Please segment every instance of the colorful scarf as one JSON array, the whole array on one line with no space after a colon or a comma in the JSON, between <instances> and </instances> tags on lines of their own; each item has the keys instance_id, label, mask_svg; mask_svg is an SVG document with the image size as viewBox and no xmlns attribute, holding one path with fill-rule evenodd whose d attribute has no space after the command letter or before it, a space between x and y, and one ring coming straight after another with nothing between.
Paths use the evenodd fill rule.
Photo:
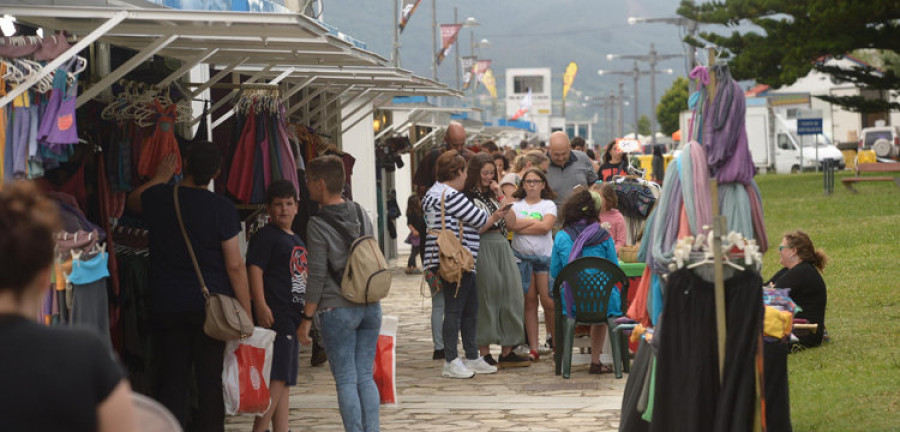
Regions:
<instances>
[{"instance_id":1,"label":"colorful scarf","mask_svg":"<svg viewBox=\"0 0 900 432\"><path fill-rule=\"evenodd\" d=\"M600 226L597 221L592 221L589 225L587 220L583 220L567 226L562 229L574 240L573 246L569 254L569 263L580 257L584 248L604 243L611 237L608 231ZM562 288L563 312L566 317L575 318L574 303L574 296L570 288L567 283L563 283Z\"/></svg>"}]
</instances>

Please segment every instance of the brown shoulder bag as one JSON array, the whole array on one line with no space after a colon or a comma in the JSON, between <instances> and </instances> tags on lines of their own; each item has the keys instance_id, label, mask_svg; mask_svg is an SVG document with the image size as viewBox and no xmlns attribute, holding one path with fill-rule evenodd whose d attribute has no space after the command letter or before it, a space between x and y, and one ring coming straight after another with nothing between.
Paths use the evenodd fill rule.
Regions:
<instances>
[{"instance_id":1,"label":"brown shoulder bag","mask_svg":"<svg viewBox=\"0 0 900 432\"><path fill-rule=\"evenodd\" d=\"M177 219L182 233L205 300L205 309L206 313L203 330L209 337L222 341L245 339L253 333L253 322L249 315L235 298L224 294L212 293L208 290L183 221L178 196L179 185L174 187L174 200Z\"/></svg>"}]
</instances>

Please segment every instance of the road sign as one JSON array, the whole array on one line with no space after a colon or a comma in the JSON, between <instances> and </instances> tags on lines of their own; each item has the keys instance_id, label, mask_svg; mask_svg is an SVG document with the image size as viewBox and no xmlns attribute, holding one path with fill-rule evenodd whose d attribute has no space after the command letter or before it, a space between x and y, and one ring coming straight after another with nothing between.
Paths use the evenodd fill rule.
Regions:
<instances>
[{"instance_id":1,"label":"road sign","mask_svg":"<svg viewBox=\"0 0 900 432\"><path fill-rule=\"evenodd\" d=\"M821 119L823 116L823 111L820 109L797 109L797 119L814 119L816 118Z\"/></svg>"},{"instance_id":2,"label":"road sign","mask_svg":"<svg viewBox=\"0 0 900 432\"><path fill-rule=\"evenodd\" d=\"M798 135L814 135L822 133L822 118L797 118L797 131Z\"/></svg>"}]
</instances>

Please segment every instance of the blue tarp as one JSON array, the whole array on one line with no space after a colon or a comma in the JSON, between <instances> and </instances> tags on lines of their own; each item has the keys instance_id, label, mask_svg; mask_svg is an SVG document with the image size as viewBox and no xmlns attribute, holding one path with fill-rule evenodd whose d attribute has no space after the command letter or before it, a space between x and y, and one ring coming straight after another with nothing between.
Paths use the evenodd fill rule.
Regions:
<instances>
[{"instance_id":1,"label":"blue tarp","mask_svg":"<svg viewBox=\"0 0 900 432\"><path fill-rule=\"evenodd\" d=\"M536 128L533 122L520 120L510 120L500 118L497 122L497 126L503 126L512 127L529 131L530 132L535 132Z\"/></svg>"}]
</instances>

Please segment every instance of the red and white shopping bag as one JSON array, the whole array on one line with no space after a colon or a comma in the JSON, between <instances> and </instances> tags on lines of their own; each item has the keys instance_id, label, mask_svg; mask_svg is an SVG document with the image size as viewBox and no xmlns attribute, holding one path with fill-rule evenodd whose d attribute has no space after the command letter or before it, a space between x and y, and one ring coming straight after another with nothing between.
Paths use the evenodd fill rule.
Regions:
<instances>
[{"instance_id":1,"label":"red and white shopping bag","mask_svg":"<svg viewBox=\"0 0 900 432\"><path fill-rule=\"evenodd\" d=\"M251 336L243 340L235 340L226 342L223 375L223 382L225 410L228 415L240 414L263 414L268 410L271 400L269 390L269 382L273 351L273 345L276 335L274 331L259 327L255 327Z\"/></svg>"},{"instance_id":2,"label":"red and white shopping bag","mask_svg":"<svg viewBox=\"0 0 900 432\"><path fill-rule=\"evenodd\" d=\"M398 318L395 316L382 316L382 325L377 344L373 376L380 393L380 400L381 404L394 404L398 403L397 399L396 384L396 339L398 323Z\"/></svg>"}]
</instances>

